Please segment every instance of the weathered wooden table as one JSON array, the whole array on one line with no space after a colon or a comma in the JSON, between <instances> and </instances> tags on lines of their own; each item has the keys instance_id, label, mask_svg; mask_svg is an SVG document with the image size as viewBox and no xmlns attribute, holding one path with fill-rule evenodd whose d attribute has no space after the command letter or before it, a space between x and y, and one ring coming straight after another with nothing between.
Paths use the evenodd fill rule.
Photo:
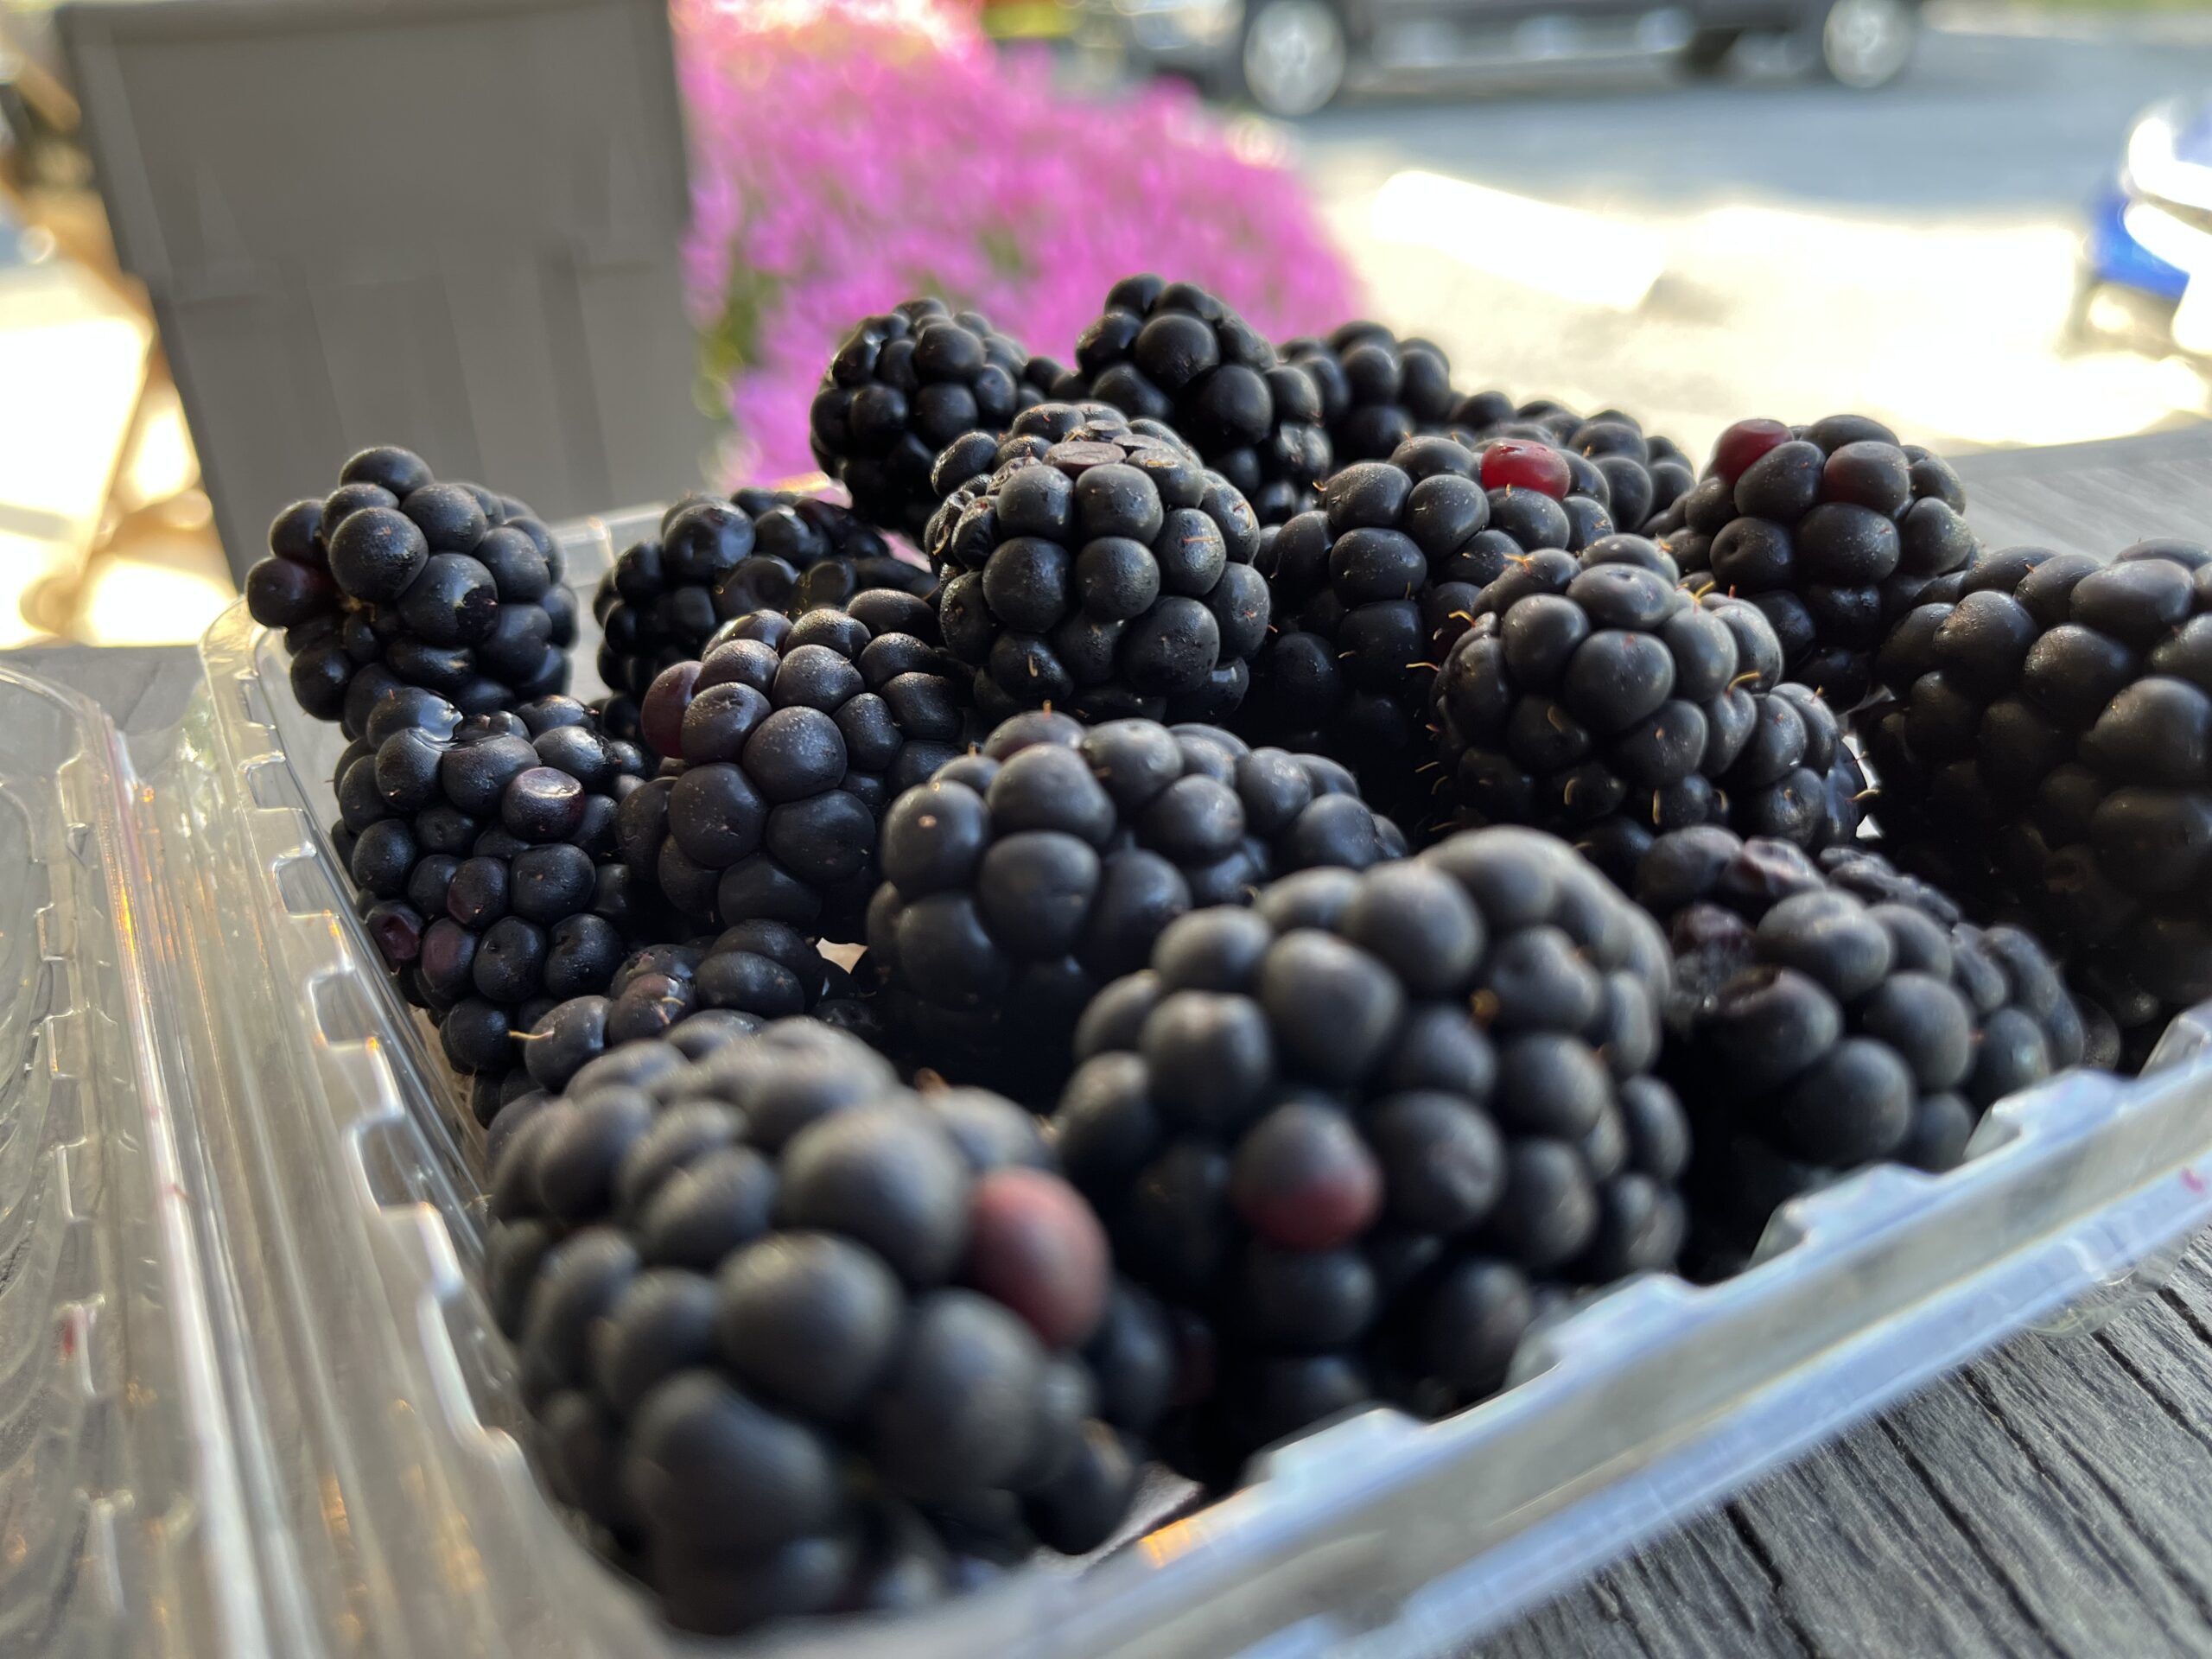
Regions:
<instances>
[{"instance_id":1,"label":"weathered wooden table","mask_svg":"<svg viewBox=\"0 0 2212 1659\"><path fill-rule=\"evenodd\" d=\"M2165 1282L2088 1333L2024 1337L1673 1535L1641 1551L1473 1652L1484 1656L1806 1656L2066 1655L2091 1659L2212 1653L2212 1239L2200 1241ZM1990 540L2109 551L2145 535L2212 539L2212 428L2101 445L1974 457L1962 462L1977 524ZM92 694L130 734L155 734L175 719L197 674L186 649L98 651L65 647L8 654L5 660Z\"/></svg>"}]
</instances>

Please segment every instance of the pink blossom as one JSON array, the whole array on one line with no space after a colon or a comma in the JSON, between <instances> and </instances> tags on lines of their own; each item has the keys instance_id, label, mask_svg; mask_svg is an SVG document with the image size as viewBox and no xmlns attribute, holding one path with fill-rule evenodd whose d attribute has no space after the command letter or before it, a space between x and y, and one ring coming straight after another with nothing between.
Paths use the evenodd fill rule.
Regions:
<instances>
[{"instance_id":1,"label":"pink blossom","mask_svg":"<svg viewBox=\"0 0 2212 1659\"><path fill-rule=\"evenodd\" d=\"M969 14L931 0L674 0L678 66L694 147L694 219L683 257L691 306L706 339L709 381L735 428L727 459L732 476L780 477L810 469L806 407L836 342L861 317L924 293L978 309L1032 350L1065 360L1115 280L1146 269L1213 289L1272 339L1332 327L1354 310L1355 287L1288 166L1235 137L1187 89L1160 85L1109 101L1080 99L1055 88L1042 54L1002 54L980 35Z\"/></svg>"}]
</instances>

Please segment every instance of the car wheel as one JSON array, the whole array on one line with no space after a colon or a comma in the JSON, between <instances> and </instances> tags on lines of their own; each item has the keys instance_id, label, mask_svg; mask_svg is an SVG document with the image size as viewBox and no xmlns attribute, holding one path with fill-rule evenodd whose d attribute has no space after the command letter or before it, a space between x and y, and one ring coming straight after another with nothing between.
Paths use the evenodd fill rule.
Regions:
<instances>
[{"instance_id":1,"label":"car wheel","mask_svg":"<svg viewBox=\"0 0 2212 1659\"><path fill-rule=\"evenodd\" d=\"M1269 114L1290 119L1310 114L1327 105L1339 91L1347 69L1348 47L1342 19L1327 0L1262 0L1247 16L1240 62L1246 91L1256 105Z\"/></svg>"},{"instance_id":2,"label":"car wheel","mask_svg":"<svg viewBox=\"0 0 2212 1659\"><path fill-rule=\"evenodd\" d=\"M1820 67L1827 77L1846 86L1866 91L1880 86L1895 79L1906 66L1916 40L1920 21L1916 8L1907 0L1833 0L1821 22L1818 42Z\"/></svg>"},{"instance_id":3,"label":"car wheel","mask_svg":"<svg viewBox=\"0 0 2212 1659\"><path fill-rule=\"evenodd\" d=\"M1700 78L1708 78L1719 74L1725 67L1743 32L1738 29L1717 28L1700 29L1681 51L1679 62L1688 73Z\"/></svg>"}]
</instances>

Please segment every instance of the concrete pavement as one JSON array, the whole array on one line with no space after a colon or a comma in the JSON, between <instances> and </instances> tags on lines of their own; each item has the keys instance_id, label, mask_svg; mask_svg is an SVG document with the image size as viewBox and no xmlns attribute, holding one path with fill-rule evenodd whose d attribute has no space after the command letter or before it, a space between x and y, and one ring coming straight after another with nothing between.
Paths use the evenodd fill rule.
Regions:
<instances>
[{"instance_id":1,"label":"concrete pavement","mask_svg":"<svg viewBox=\"0 0 2212 1659\"><path fill-rule=\"evenodd\" d=\"M2206 378L2184 361L2075 347L2065 337L2083 204L2115 167L2129 118L2158 96L2212 87L2212 41L2036 32L1985 6L1931 29L1903 80L1871 95L1765 74L1693 86L1662 67L1529 74L1426 98L1371 98L1323 113L1291 135L1331 220L1360 268L1378 315L1445 344L1462 383L1629 408L1688 444L1702 447L1726 421L1752 412L1807 419L1843 406L1885 415L1913 436L1955 448L2069 441L2149 429L2208 412ZM1659 273L1639 300L1592 304L1586 274L1642 259L1656 239ZM1522 208L1522 200L1580 209L1567 222ZM1505 194L1469 199L1450 180Z\"/></svg>"}]
</instances>

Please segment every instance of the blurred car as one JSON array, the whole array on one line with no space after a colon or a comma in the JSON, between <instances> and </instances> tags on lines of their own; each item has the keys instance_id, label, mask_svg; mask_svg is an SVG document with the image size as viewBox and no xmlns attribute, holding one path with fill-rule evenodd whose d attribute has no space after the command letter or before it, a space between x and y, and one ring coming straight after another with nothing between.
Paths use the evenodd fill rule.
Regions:
<instances>
[{"instance_id":1,"label":"blurred car","mask_svg":"<svg viewBox=\"0 0 2212 1659\"><path fill-rule=\"evenodd\" d=\"M1891 80L1906 67L1920 28L1919 0L1683 0L1657 7L1649 0L1086 0L1085 44L1119 51L1136 68L1185 74L1215 92L1244 94L1266 112L1292 118L1321 109L1350 83L1528 62L1670 54L1695 73L1716 73L1745 36L1789 37L1807 62L1843 85L1870 89Z\"/></svg>"},{"instance_id":2,"label":"blurred car","mask_svg":"<svg viewBox=\"0 0 2212 1659\"><path fill-rule=\"evenodd\" d=\"M2138 117L2128 132L2121 167L2092 205L2073 324L2077 335L2111 335L2159 351L2175 347L2196 355L2212 355L2212 99L2176 98L2154 105Z\"/></svg>"}]
</instances>

